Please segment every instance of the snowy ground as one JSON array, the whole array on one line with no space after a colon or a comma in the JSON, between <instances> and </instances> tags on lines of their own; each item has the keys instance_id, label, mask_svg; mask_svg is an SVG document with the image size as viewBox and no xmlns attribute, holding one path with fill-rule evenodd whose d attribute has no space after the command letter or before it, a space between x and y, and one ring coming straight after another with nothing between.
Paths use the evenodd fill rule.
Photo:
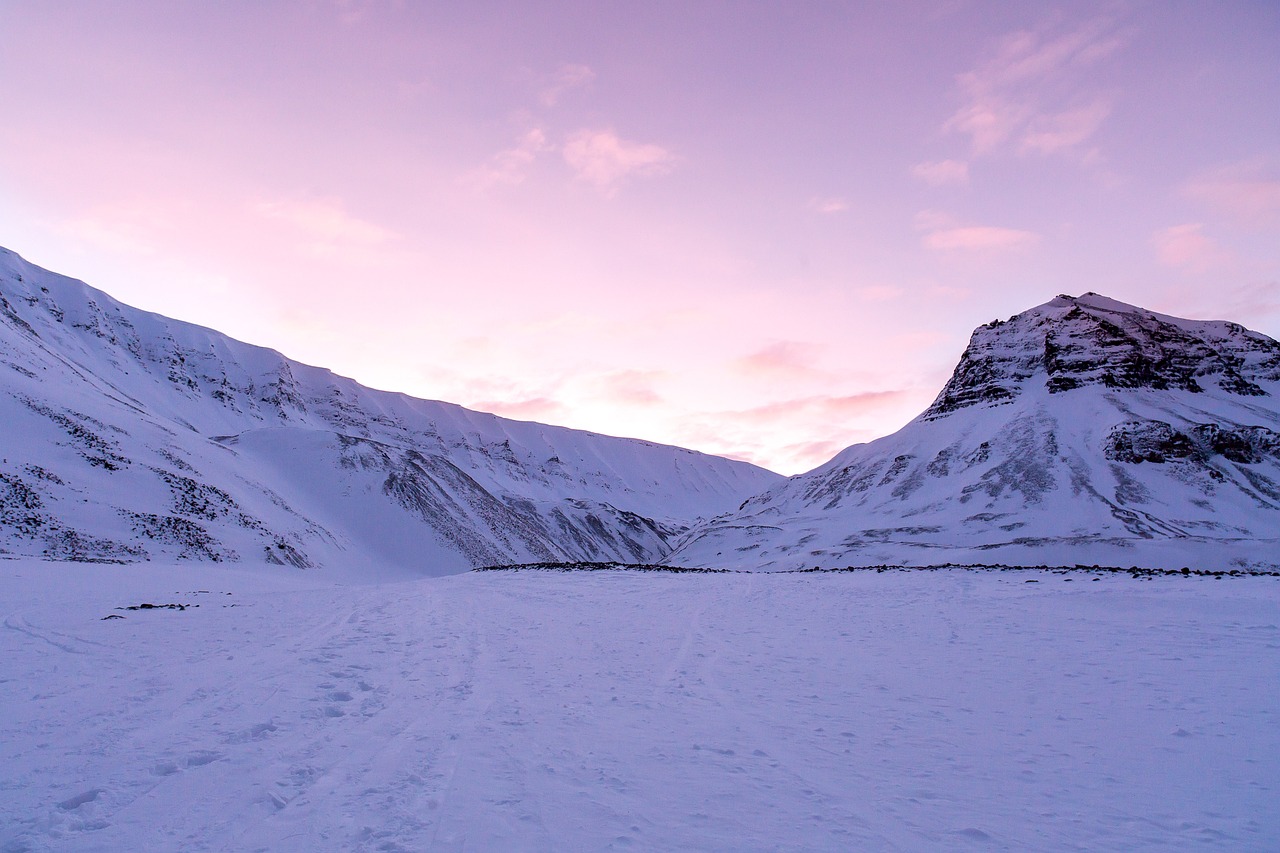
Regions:
<instances>
[{"instance_id":1,"label":"snowy ground","mask_svg":"<svg viewBox=\"0 0 1280 853\"><path fill-rule=\"evenodd\" d=\"M1040 572L819 575L679 575L624 573L484 573L382 585L342 586L296 570L257 573L214 566L91 566L0 560L0 850L865 850L1014 849L1018 850L1279 849L1280 828L1280 580L1063 576ZM200 604L183 610L115 610L142 602Z\"/></svg>"}]
</instances>

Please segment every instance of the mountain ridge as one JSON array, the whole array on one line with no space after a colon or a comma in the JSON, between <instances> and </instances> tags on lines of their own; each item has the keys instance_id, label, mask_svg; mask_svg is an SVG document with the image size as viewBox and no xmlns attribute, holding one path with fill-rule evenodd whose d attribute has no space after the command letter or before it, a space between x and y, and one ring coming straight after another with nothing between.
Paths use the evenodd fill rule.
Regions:
<instances>
[{"instance_id":1,"label":"mountain ridge","mask_svg":"<svg viewBox=\"0 0 1280 853\"><path fill-rule=\"evenodd\" d=\"M131 308L82 282L41 269L6 250L0 252L0 368L0 407L8 422L0 495L0 546L10 553L84 559L138 559L163 555L200 559L262 558L309 565L374 555L372 562L399 567L433 561L436 570L458 571L479 564L536 559L658 559L669 548L668 539L693 522L730 508L780 476L751 465L680 448L501 417L366 386L200 326Z\"/></svg>"},{"instance_id":2,"label":"mountain ridge","mask_svg":"<svg viewBox=\"0 0 1280 853\"><path fill-rule=\"evenodd\" d=\"M974 562L1183 566L1186 559L1273 566L1280 519L1280 343L1232 322L1183 320L1092 294L1064 296L976 330L948 383L928 409L895 434L848 448L826 463L748 500L739 510L708 522L682 538L669 562L784 569L862 563L915 564Z\"/></svg>"}]
</instances>

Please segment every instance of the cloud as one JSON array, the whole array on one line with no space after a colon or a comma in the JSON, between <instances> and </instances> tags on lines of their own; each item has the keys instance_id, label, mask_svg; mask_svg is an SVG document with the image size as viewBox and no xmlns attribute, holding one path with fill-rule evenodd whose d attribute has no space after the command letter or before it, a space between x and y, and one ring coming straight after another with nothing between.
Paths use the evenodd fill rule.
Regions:
<instances>
[{"instance_id":1,"label":"cloud","mask_svg":"<svg viewBox=\"0 0 1280 853\"><path fill-rule=\"evenodd\" d=\"M582 129L570 135L563 148L563 159L574 171L579 179L592 184L604 194L612 195L625 180L634 176L641 177L656 176L669 173L676 163L676 157L668 150L656 144L636 143L621 139L613 130L594 130Z\"/></svg>"},{"instance_id":2,"label":"cloud","mask_svg":"<svg viewBox=\"0 0 1280 853\"><path fill-rule=\"evenodd\" d=\"M1275 177L1274 166L1260 159L1221 167L1190 182L1185 189L1186 194L1249 226L1280 224L1280 178Z\"/></svg>"},{"instance_id":3,"label":"cloud","mask_svg":"<svg viewBox=\"0 0 1280 853\"><path fill-rule=\"evenodd\" d=\"M959 185L967 185L969 181L969 168L967 162L950 159L936 162L922 162L912 167L911 171L914 177L923 182L932 186Z\"/></svg>"},{"instance_id":4,"label":"cloud","mask_svg":"<svg viewBox=\"0 0 1280 853\"><path fill-rule=\"evenodd\" d=\"M486 165L461 177L460 182L479 190L485 190L499 186L514 186L524 182L528 169L540 154L554 149L548 143L544 132L540 129L534 128L526 132L514 147L506 149L494 155Z\"/></svg>"},{"instance_id":5,"label":"cloud","mask_svg":"<svg viewBox=\"0 0 1280 853\"><path fill-rule=\"evenodd\" d=\"M568 411L565 406L556 400L546 397L536 397L519 400L490 400L471 403L469 408L519 420L535 420L545 422L556 422L565 417Z\"/></svg>"},{"instance_id":6,"label":"cloud","mask_svg":"<svg viewBox=\"0 0 1280 853\"><path fill-rule=\"evenodd\" d=\"M929 249L943 251L978 251L993 252L1023 250L1032 247L1040 241L1039 235L1030 231L990 226L968 226L939 229L932 231L924 236L924 245Z\"/></svg>"},{"instance_id":7,"label":"cloud","mask_svg":"<svg viewBox=\"0 0 1280 853\"><path fill-rule=\"evenodd\" d=\"M1215 310L1220 311L1224 316L1236 318L1244 317L1255 318L1280 314L1280 282L1273 280L1246 284L1215 295Z\"/></svg>"},{"instance_id":8,"label":"cloud","mask_svg":"<svg viewBox=\"0 0 1280 853\"><path fill-rule=\"evenodd\" d=\"M836 197L820 198L811 198L808 204L809 209L813 210L819 213L830 215L847 211L850 207L844 199Z\"/></svg>"},{"instance_id":9,"label":"cloud","mask_svg":"<svg viewBox=\"0 0 1280 853\"><path fill-rule=\"evenodd\" d=\"M776 402L727 413L736 419L760 423L803 418L810 420L817 418L838 420L862 414L900 401L906 392L899 390L890 390L831 396L818 395Z\"/></svg>"},{"instance_id":10,"label":"cloud","mask_svg":"<svg viewBox=\"0 0 1280 853\"><path fill-rule=\"evenodd\" d=\"M396 232L348 214L338 200L289 201L259 201L250 206L252 211L261 217L283 223L290 227L309 250L321 254L357 247L369 248L383 245L400 237Z\"/></svg>"},{"instance_id":11,"label":"cloud","mask_svg":"<svg viewBox=\"0 0 1280 853\"><path fill-rule=\"evenodd\" d=\"M172 241L175 236L177 218L191 214L191 205L184 201L156 199L136 199L129 201L97 206L62 223L60 230L71 238L107 248L114 251L137 256L153 256L159 254L163 245Z\"/></svg>"},{"instance_id":12,"label":"cloud","mask_svg":"<svg viewBox=\"0 0 1280 853\"><path fill-rule=\"evenodd\" d=\"M1041 239L1039 234L1030 231L994 226L963 225L946 212L934 210L922 210L913 218L916 230L924 232L923 243L929 249L943 251L995 252L1025 250L1037 244Z\"/></svg>"},{"instance_id":13,"label":"cloud","mask_svg":"<svg viewBox=\"0 0 1280 853\"><path fill-rule=\"evenodd\" d=\"M856 294L865 301L879 303L895 301L903 295L905 291L901 287L890 285L868 285L857 288Z\"/></svg>"},{"instance_id":14,"label":"cloud","mask_svg":"<svg viewBox=\"0 0 1280 853\"><path fill-rule=\"evenodd\" d=\"M959 224L954 216L946 212L932 209L926 209L918 212L913 219L914 228L919 231L934 231L953 227Z\"/></svg>"},{"instance_id":15,"label":"cloud","mask_svg":"<svg viewBox=\"0 0 1280 853\"><path fill-rule=\"evenodd\" d=\"M1045 154L1070 153L1086 143L1096 132L1111 110L1108 102L1097 94L1081 96L1079 82L1080 72L1115 52L1124 42L1113 34L1108 23L1100 20L1087 23L1070 32L1052 37L1040 32L1018 32L1005 37L992 58L956 78L963 103L943 126L945 131L968 135L975 155L991 154L1009 142L1016 141L1019 152Z\"/></svg>"},{"instance_id":16,"label":"cloud","mask_svg":"<svg viewBox=\"0 0 1280 853\"><path fill-rule=\"evenodd\" d=\"M820 372L812 365L822 348L816 344L793 341L778 341L736 360L733 366L746 373L779 376L811 376Z\"/></svg>"},{"instance_id":17,"label":"cloud","mask_svg":"<svg viewBox=\"0 0 1280 853\"><path fill-rule=\"evenodd\" d=\"M555 72L548 77L538 97L543 106L554 107L564 95L574 90L586 87L595 80L596 74L590 67L582 64L562 63Z\"/></svg>"},{"instance_id":18,"label":"cloud","mask_svg":"<svg viewBox=\"0 0 1280 853\"><path fill-rule=\"evenodd\" d=\"M1051 115L1036 116L1030 122L1021 140L1021 150L1044 154L1051 154L1080 146L1096 132L1110 112L1110 104L1100 100L1084 106Z\"/></svg>"},{"instance_id":19,"label":"cloud","mask_svg":"<svg viewBox=\"0 0 1280 853\"><path fill-rule=\"evenodd\" d=\"M1230 262L1231 256L1224 248L1203 234L1203 225L1198 223L1174 226L1157 232L1151 239L1159 260L1163 265L1195 272L1203 272Z\"/></svg>"},{"instance_id":20,"label":"cloud","mask_svg":"<svg viewBox=\"0 0 1280 853\"><path fill-rule=\"evenodd\" d=\"M661 403L663 399L653 386L667 375L662 371L623 370L595 377L593 384L597 395L621 404L644 406Z\"/></svg>"}]
</instances>

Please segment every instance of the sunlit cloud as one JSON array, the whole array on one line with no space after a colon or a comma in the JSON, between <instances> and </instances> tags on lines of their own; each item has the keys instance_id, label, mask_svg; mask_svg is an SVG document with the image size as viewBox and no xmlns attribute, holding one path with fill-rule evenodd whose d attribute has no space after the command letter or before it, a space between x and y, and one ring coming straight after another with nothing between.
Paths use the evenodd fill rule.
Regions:
<instances>
[{"instance_id":1,"label":"sunlit cloud","mask_svg":"<svg viewBox=\"0 0 1280 853\"><path fill-rule=\"evenodd\" d=\"M654 144L636 143L621 139L613 130L592 130L585 129L576 132L569 137L563 148L563 159L574 171L579 179L592 184L604 194L612 195L627 178L658 176L670 173L676 162L676 156L664 147Z\"/></svg>"},{"instance_id":2,"label":"sunlit cloud","mask_svg":"<svg viewBox=\"0 0 1280 853\"><path fill-rule=\"evenodd\" d=\"M1187 194L1248 226L1273 225L1280 223L1280 182L1275 165L1262 160L1256 160L1222 167L1193 180L1186 188Z\"/></svg>"},{"instance_id":3,"label":"sunlit cloud","mask_svg":"<svg viewBox=\"0 0 1280 853\"><path fill-rule=\"evenodd\" d=\"M849 209L849 205L843 198L833 197L825 197L821 198L815 197L809 201L808 208L822 214L835 214L844 212Z\"/></svg>"},{"instance_id":4,"label":"sunlit cloud","mask_svg":"<svg viewBox=\"0 0 1280 853\"><path fill-rule=\"evenodd\" d=\"M661 403L663 398L656 389L656 385L665 375L663 371L623 370L595 377L591 384L595 395L619 404L643 406Z\"/></svg>"},{"instance_id":5,"label":"sunlit cloud","mask_svg":"<svg viewBox=\"0 0 1280 853\"><path fill-rule=\"evenodd\" d=\"M898 402L905 393L900 390L889 390L830 396L818 395L775 402L732 412L733 416L744 421L759 423L772 422L781 419L788 420L802 416L811 422L815 419L839 419L863 414Z\"/></svg>"},{"instance_id":6,"label":"sunlit cloud","mask_svg":"<svg viewBox=\"0 0 1280 853\"><path fill-rule=\"evenodd\" d=\"M1231 256L1226 250L1203 233L1203 225L1198 223L1174 226L1157 232L1151 239L1159 261L1166 266L1194 272L1204 272L1230 262Z\"/></svg>"},{"instance_id":7,"label":"sunlit cloud","mask_svg":"<svg viewBox=\"0 0 1280 853\"><path fill-rule=\"evenodd\" d=\"M942 211L922 210L914 218L914 226L917 231L925 232L922 239L924 246L932 250L949 251L997 252L1023 250L1033 247L1040 241L1040 235L1031 231L1003 227L961 224L954 216Z\"/></svg>"},{"instance_id":8,"label":"sunlit cloud","mask_svg":"<svg viewBox=\"0 0 1280 853\"><path fill-rule=\"evenodd\" d=\"M969 181L969 167L967 162L949 159L936 162L922 162L912 167L911 171L913 176L924 183L933 186L955 185L960 186L967 185Z\"/></svg>"},{"instance_id":9,"label":"sunlit cloud","mask_svg":"<svg viewBox=\"0 0 1280 853\"><path fill-rule=\"evenodd\" d=\"M171 203L160 200L133 200L112 204L98 205L83 213L61 223L58 230L73 239L125 254L137 256L149 256L157 254L162 246L173 236L177 214L186 208L180 203Z\"/></svg>"},{"instance_id":10,"label":"sunlit cloud","mask_svg":"<svg viewBox=\"0 0 1280 853\"><path fill-rule=\"evenodd\" d=\"M596 74L590 67L582 64L563 63L547 79L538 96L539 101L543 106L550 107L556 106L562 97L568 93L588 86L594 81Z\"/></svg>"},{"instance_id":11,"label":"sunlit cloud","mask_svg":"<svg viewBox=\"0 0 1280 853\"><path fill-rule=\"evenodd\" d=\"M553 150L547 141L545 133L541 129L535 128L524 133L516 145L494 155L486 165L464 175L460 180L462 184L481 190L502 186L513 186L523 183L526 178L528 169L541 154Z\"/></svg>"},{"instance_id":12,"label":"sunlit cloud","mask_svg":"<svg viewBox=\"0 0 1280 853\"><path fill-rule=\"evenodd\" d=\"M317 200L313 201L258 201L251 205L252 212L267 220L273 220L286 226L302 250L314 255L326 256L366 249L366 259L375 259L388 243L398 239L398 234L388 228L348 214L338 200ZM370 254L367 250L377 250Z\"/></svg>"},{"instance_id":13,"label":"sunlit cloud","mask_svg":"<svg viewBox=\"0 0 1280 853\"><path fill-rule=\"evenodd\" d=\"M734 362L734 367L747 374L772 376L807 377L821 372L815 367L815 362L822 349L819 345L796 341L778 341L739 359Z\"/></svg>"},{"instance_id":14,"label":"sunlit cloud","mask_svg":"<svg viewBox=\"0 0 1280 853\"><path fill-rule=\"evenodd\" d=\"M332 200L312 201L261 201L252 205L253 211L263 217L285 223L293 227L301 235L311 241L322 244L359 244L371 246L385 243L398 237L396 232L348 214L343 208L340 202Z\"/></svg>"},{"instance_id":15,"label":"sunlit cloud","mask_svg":"<svg viewBox=\"0 0 1280 853\"><path fill-rule=\"evenodd\" d=\"M1051 154L1078 147L1094 135L1110 112L1110 104L1100 100L1084 106L1049 115L1036 116L1029 123L1021 139L1021 150L1044 154Z\"/></svg>"},{"instance_id":16,"label":"sunlit cloud","mask_svg":"<svg viewBox=\"0 0 1280 853\"><path fill-rule=\"evenodd\" d=\"M880 303L886 303L894 301L902 297L905 292L903 288L891 285L868 285L857 288L856 293L858 297L867 302Z\"/></svg>"},{"instance_id":17,"label":"sunlit cloud","mask_svg":"<svg viewBox=\"0 0 1280 853\"><path fill-rule=\"evenodd\" d=\"M1022 153L1054 154L1072 151L1087 142L1096 132L1109 112L1109 105L1096 94L1086 96L1078 91L1078 72L1113 54L1123 43L1104 21L1093 21L1063 35L1049 37L1039 32L1017 32L1005 38L992 58L956 79L964 102L944 125L944 130L969 136L975 155L989 154L1014 141Z\"/></svg>"},{"instance_id":18,"label":"sunlit cloud","mask_svg":"<svg viewBox=\"0 0 1280 853\"><path fill-rule=\"evenodd\" d=\"M526 399L505 400L499 399L478 401L471 404L471 408L509 418L519 420L531 420L541 422L554 422L564 418L569 411L563 403L545 396Z\"/></svg>"},{"instance_id":19,"label":"sunlit cloud","mask_svg":"<svg viewBox=\"0 0 1280 853\"><path fill-rule=\"evenodd\" d=\"M354 25L364 20L370 11L381 5L386 5L380 0L330 0L330 4L342 25Z\"/></svg>"},{"instance_id":20,"label":"sunlit cloud","mask_svg":"<svg viewBox=\"0 0 1280 853\"><path fill-rule=\"evenodd\" d=\"M1034 246L1040 239L1039 235L1031 231L991 226L969 226L938 230L927 234L924 239L924 244L928 249L947 251L998 251L1021 250Z\"/></svg>"}]
</instances>

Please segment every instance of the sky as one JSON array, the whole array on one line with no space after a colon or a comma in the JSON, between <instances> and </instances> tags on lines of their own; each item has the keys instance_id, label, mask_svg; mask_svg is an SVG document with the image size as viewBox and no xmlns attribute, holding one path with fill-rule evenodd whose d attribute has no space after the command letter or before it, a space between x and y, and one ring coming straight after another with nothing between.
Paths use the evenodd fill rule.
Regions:
<instances>
[{"instance_id":1,"label":"sky","mask_svg":"<svg viewBox=\"0 0 1280 853\"><path fill-rule=\"evenodd\" d=\"M697 2L181 2L0 2L0 245L141 308L204 325L378 387L530 420L674 444L754 462L790 475L816 466L844 447L890 433L924 410L947 379L975 326L1068 294L1093 291L1176 316L1233 320L1280 338L1280 3L1260 2Z\"/></svg>"}]
</instances>

